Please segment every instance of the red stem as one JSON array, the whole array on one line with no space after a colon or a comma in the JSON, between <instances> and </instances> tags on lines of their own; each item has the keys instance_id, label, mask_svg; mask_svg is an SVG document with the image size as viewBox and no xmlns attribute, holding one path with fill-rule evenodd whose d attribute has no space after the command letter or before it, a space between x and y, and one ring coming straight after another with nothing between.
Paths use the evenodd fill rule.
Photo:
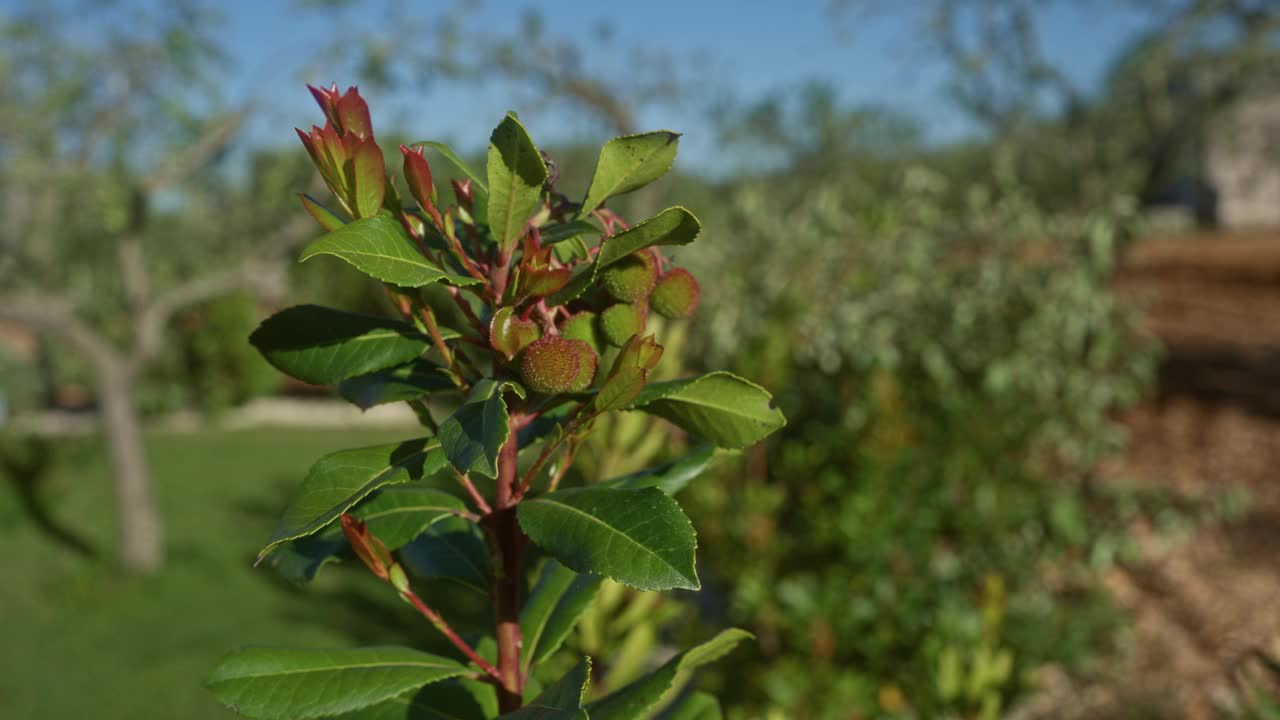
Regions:
<instances>
[{"instance_id":1,"label":"red stem","mask_svg":"<svg viewBox=\"0 0 1280 720\"><path fill-rule=\"evenodd\" d=\"M407 590L401 594L407 600L441 633L489 676L500 683L502 680L498 670L477 654L475 650L460 637L453 630L438 613L424 603L412 590Z\"/></svg>"},{"instance_id":2,"label":"red stem","mask_svg":"<svg viewBox=\"0 0 1280 720\"><path fill-rule=\"evenodd\" d=\"M517 523L515 486L517 479L518 430L512 422L508 439L499 453L496 495L496 510L491 516L493 540L496 548L495 580L492 590L498 648L498 671L501 682L498 691L500 711L506 713L522 707L523 679L519 670L522 641L519 624L519 600L521 532Z\"/></svg>"},{"instance_id":3,"label":"red stem","mask_svg":"<svg viewBox=\"0 0 1280 720\"><path fill-rule=\"evenodd\" d=\"M469 474L458 473L455 468L454 472L460 483L466 491L481 513L488 515L492 513L492 509L483 496L478 490L469 478Z\"/></svg>"}]
</instances>

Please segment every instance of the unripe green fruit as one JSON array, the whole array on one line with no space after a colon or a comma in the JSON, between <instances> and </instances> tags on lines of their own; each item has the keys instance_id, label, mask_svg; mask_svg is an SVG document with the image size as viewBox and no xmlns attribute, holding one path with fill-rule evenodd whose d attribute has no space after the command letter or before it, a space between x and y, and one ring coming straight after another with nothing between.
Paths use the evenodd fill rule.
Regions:
<instances>
[{"instance_id":1,"label":"unripe green fruit","mask_svg":"<svg viewBox=\"0 0 1280 720\"><path fill-rule=\"evenodd\" d=\"M568 391L573 387L580 374L580 351L576 342L560 336L548 336L534 342L525 348L520 358L520 374L523 384L532 392L544 394L556 394Z\"/></svg>"},{"instance_id":2,"label":"unripe green fruit","mask_svg":"<svg viewBox=\"0 0 1280 720\"><path fill-rule=\"evenodd\" d=\"M621 347L634 335L643 331L645 326L647 311L645 307L639 304L627 303L619 303L604 310L600 317L600 330L606 342L610 345L617 347Z\"/></svg>"},{"instance_id":3,"label":"unripe green fruit","mask_svg":"<svg viewBox=\"0 0 1280 720\"><path fill-rule=\"evenodd\" d=\"M560 327L560 334L567 338L581 340L587 343L594 351L599 352L603 343L600 332L597 327L597 314L589 311L584 311L573 315L563 321Z\"/></svg>"},{"instance_id":4,"label":"unripe green fruit","mask_svg":"<svg viewBox=\"0 0 1280 720\"><path fill-rule=\"evenodd\" d=\"M700 287L693 275L683 268L676 268L666 273L659 279L650 296L650 304L654 311L666 318L683 318L691 316L698 305L700 298Z\"/></svg>"},{"instance_id":5,"label":"unripe green fruit","mask_svg":"<svg viewBox=\"0 0 1280 720\"><path fill-rule=\"evenodd\" d=\"M579 360L579 373L567 392L580 392L589 388L594 380L598 368L599 358L597 353L588 342L580 339L568 339L573 344Z\"/></svg>"},{"instance_id":6,"label":"unripe green fruit","mask_svg":"<svg viewBox=\"0 0 1280 720\"><path fill-rule=\"evenodd\" d=\"M599 283L612 298L625 303L633 303L648 296L655 284L657 271L656 262L651 253L641 251L626 257L602 271L599 277Z\"/></svg>"}]
</instances>

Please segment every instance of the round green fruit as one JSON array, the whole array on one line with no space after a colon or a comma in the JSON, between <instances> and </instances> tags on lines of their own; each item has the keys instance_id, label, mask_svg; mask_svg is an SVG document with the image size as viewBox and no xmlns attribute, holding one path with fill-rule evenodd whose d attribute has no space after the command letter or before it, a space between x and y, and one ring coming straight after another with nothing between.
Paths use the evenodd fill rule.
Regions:
<instances>
[{"instance_id":1,"label":"round green fruit","mask_svg":"<svg viewBox=\"0 0 1280 720\"><path fill-rule=\"evenodd\" d=\"M581 340L587 343L594 351L599 352L603 342L597 327L597 314L589 311L584 311L575 314L564 320L560 326L560 334L567 338Z\"/></svg>"},{"instance_id":2,"label":"round green fruit","mask_svg":"<svg viewBox=\"0 0 1280 720\"><path fill-rule=\"evenodd\" d=\"M582 392L590 387L595 377L600 357L590 344L584 340L571 338L568 342L572 343L577 353L579 364L579 373L567 392Z\"/></svg>"},{"instance_id":3,"label":"round green fruit","mask_svg":"<svg viewBox=\"0 0 1280 720\"><path fill-rule=\"evenodd\" d=\"M559 336L547 336L530 344L523 350L520 361L520 373L521 379L526 388L536 393L547 394L556 394L569 391L578 380L581 369L579 341L572 340Z\"/></svg>"},{"instance_id":4,"label":"round green fruit","mask_svg":"<svg viewBox=\"0 0 1280 720\"><path fill-rule=\"evenodd\" d=\"M621 347L634 335L644 330L647 315L646 308L639 304L627 303L619 303L604 310L600 317L600 330L606 342L610 345L617 347Z\"/></svg>"},{"instance_id":5,"label":"round green fruit","mask_svg":"<svg viewBox=\"0 0 1280 720\"><path fill-rule=\"evenodd\" d=\"M666 273L659 279L650 296L650 304L654 311L666 318L685 318L691 316L696 309L700 299L700 287L693 275L683 268L676 268Z\"/></svg>"},{"instance_id":6,"label":"round green fruit","mask_svg":"<svg viewBox=\"0 0 1280 720\"><path fill-rule=\"evenodd\" d=\"M625 303L633 303L648 296L655 284L657 273L657 265L652 253L641 251L628 256L604 269L599 275L599 283L612 298Z\"/></svg>"}]
</instances>

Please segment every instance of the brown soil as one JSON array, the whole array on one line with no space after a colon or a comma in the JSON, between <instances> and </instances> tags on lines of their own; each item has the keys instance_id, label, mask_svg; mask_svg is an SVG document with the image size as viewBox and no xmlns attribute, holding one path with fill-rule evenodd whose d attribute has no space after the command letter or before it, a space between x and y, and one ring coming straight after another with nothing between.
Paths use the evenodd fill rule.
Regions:
<instances>
[{"instance_id":1,"label":"brown soil","mask_svg":"<svg viewBox=\"0 0 1280 720\"><path fill-rule=\"evenodd\" d=\"M1049 716L1137 718L1144 717L1200 719L1224 717L1233 700L1231 673L1252 648L1280 657L1280 232L1269 234L1158 239L1134 246L1116 283L1119 289L1144 304L1148 325L1166 346L1155 397L1127 414L1124 420L1131 433L1128 453L1107 470L1116 476L1165 488L1180 498L1203 505L1230 492L1246 492L1249 499L1244 515L1203 521L1189 537L1174 541L1144 525L1133 528L1146 557L1145 565L1114 570L1107 578L1108 585L1134 618L1123 659L1095 682L1082 685L1057 678L1070 699Z\"/></svg>"}]
</instances>

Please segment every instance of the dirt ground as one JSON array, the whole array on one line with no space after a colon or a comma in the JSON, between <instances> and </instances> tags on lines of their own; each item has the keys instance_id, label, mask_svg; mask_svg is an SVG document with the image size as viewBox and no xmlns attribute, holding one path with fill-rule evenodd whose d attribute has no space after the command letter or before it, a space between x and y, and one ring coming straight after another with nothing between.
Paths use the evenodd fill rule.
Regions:
<instances>
[{"instance_id":1,"label":"dirt ground","mask_svg":"<svg viewBox=\"0 0 1280 720\"><path fill-rule=\"evenodd\" d=\"M1106 582L1134 618L1121 661L1090 682L1057 681L1059 699L1068 701L1042 717L1203 719L1228 717L1232 699L1230 675L1251 649L1260 648L1280 658L1280 232L1268 235L1203 236L1152 240L1134 246L1117 280L1118 289L1144 303L1148 325L1166 346L1156 397L1124 416L1131 434L1129 450L1107 472L1172 490L1180 498L1195 502L1243 490L1249 499L1245 512L1229 520L1207 520L1189 538L1170 543L1143 525L1133 528L1147 559L1144 567L1113 570Z\"/></svg>"}]
</instances>

